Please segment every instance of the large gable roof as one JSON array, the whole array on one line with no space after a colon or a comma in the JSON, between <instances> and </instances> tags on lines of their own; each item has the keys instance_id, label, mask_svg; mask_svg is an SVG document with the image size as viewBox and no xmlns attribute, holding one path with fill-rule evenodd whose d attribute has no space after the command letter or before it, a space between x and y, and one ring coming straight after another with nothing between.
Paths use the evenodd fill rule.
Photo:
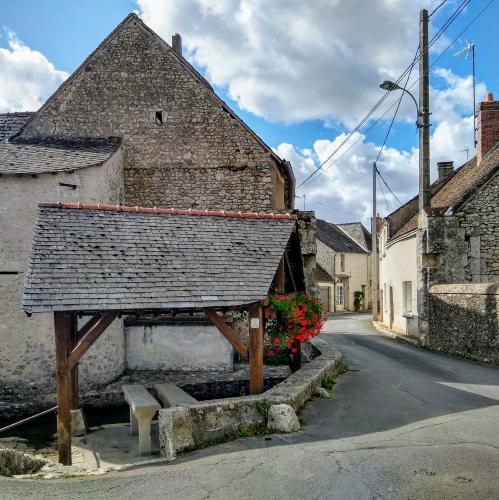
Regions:
<instances>
[{"instance_id":1,"label":"large gable roof","mask_svg":"<svg viewBox=\"0 0 499 500\"><path fill-rule=\"evenodd\" d=\"M477 164L477 157L473 158L456 170L452 176L431 198L431 208L438 209L451 209L457 206L499 168L499 144L483 157L481 162ZM418 214L416 213L393 235L391 239L396 238L416 229L418 224Z\"/></svg>"},{"instance_id":2,"label":"large gable roof","mask_svg":"<svg viewBox=\"0 0 499 500\"><path fill-rule=\"evenodd\" d=\"M296 223L296 216L285 214L261 214L106 206L62 205L40 205L34 234L32 253L27 273L23 297L23 309L28 312L40 312L70 310L86 311L109 310L144 310L224 307L250 304L261 300L267 295L282 256Z\"/></svg>"},{"instance_id":3,"label":"large gable roof","mask_svg":"<svg viewBox=\"0 0 499 500\"><path fill-rule=\"evenodd\" d=\"M351 237L347 234L337 225L321 219L317 219L317 237L320 241L328 246L334 251L344 253L368 253L366 249L362 247Z\"/></svg>"},{"instance_id":4,"label":"large gable roof","mask_svg":"<svg viewBox=\"0 0 499 500\"><path fill-rule=\"evenodd\" d=\"M72 171L82 168L100 165L112 156L115 151L120 147L120 141L114 140L109 140L78 142L61 141L53 142L19 143L0 143L0 175L33 175L52 172Z\"/></svg>"}]
</instances>

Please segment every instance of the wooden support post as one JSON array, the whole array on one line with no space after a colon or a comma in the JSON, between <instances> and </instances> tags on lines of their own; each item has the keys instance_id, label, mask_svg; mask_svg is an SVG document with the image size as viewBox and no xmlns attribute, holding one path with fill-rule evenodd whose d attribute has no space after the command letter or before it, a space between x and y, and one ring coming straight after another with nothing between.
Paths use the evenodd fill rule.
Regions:
<instances>
[{"instance_id":1,"label":"wooden support post","mask_svg":"<svg viewBox=\"0 0 499 500\"><path fill-rule=\"evenodd\" d=\"M285 292L285 254L284 254L280 261L278 269L277 289L278 293L284 294Z\"/></svg>"},{"instance_id":2,"label":"wooden support post","mask_svg":"<svg viewBox=\"0 0 499 500\"><path fill-rule=\"evenodd\" d=\"M79 408L79 391L78 368L78 362L70 369L71 391L72 400L71 403L71 409L74 410ZM70 340L69 351L73 350L76 346L78 341L78 318L76 313L71 313L70 324Z\"/></svg>"},{"instance_id":3,"label":"wooden support post","mask_svg":"<svg viewBox=\"0 0 499 500\"><path fill-rule=\"evenodd\" d=\"M249 364L250 386L250 395L259 394L263 392L264 384L263 359L264 335L264 321L263 308L261 304L251 305L248 312L249 322Z\"/></svg>"},{"instance_id":4,"label":"wooden support post","mask_svg":"<svg viewBox=\"0 0 499 500\"><path fill-rule=\"evenodd\" d=\"M67 312L54 312L55 341L56 367L57 400L58 408L57 426L59 462L65 465L71 465L71 419L70 412L72 400L71 393L71 385L70 370L68 364L68 359L70 347L71 321L71 313Z\"/></svg>"}]
</instances>

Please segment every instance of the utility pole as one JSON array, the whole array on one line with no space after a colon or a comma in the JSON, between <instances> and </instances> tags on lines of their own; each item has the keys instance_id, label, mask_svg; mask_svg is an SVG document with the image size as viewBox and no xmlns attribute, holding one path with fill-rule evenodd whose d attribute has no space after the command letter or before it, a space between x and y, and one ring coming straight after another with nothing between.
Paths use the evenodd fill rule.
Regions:
<instances>
[{"instance_id":1,"label":"utility pole","mask_svg":"<svg viewBox=\"0 0 499 500\"><path fill-rule=\"evenodd\" d=\"M377 241L377 217L376 194L376 181L377 169L376 162L373 162L373 187L372 210L372 226L371 230L372 240L372 254L371 277L371 287L372 309L372 313L373 321L378 321L378 264Z\"/></svg>"},{"instance_id":2,"label":"utility pole","mask_svg":"<svg viewBox=\"0 0 499 500\"><path fill-rule=\"evenodd\" d=\"M428 219L431 203L430 180L430 149L429 96L429 71L428 38L428 11L424 9L420 11L420 34L419 38L420 48L419 77L419 193L419 210L417 240L417 303L419 339L425 345L428 333L429 321L428 292L429 284L428 265L426 261L428 240Z\"/></svg>"},{"instance_id":3,"label":"utility pole","mask_svg":"<svg viewBox=\"0 0 499 500\"><path fill-rule=\"evenodd\" d=\"M429 65L428 42L428 22L429 18L427 10L423 9L420 13L420 53L421 55L419 63L419 116L420 120L419 127L419 210L425 210L430 207L431 198L430 189L430 124L429 120L430 116L429 109Z\"/></svg>"}]
</instances>

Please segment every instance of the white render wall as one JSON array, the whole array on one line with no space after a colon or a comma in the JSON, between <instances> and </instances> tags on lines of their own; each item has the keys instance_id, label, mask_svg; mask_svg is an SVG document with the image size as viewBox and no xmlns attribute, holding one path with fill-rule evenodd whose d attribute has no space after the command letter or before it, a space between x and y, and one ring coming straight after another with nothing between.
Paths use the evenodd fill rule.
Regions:
<instances>
[{"instance_id":1,"label":"white render wall","mask_svg":"<svg viewBox=\"0 0 499 500\"><path fill-rule=\"evenodd\" d=\"M207 370L233 370L233 349L231 345L213 325L196 324L152 325L130 325L125 327L126 347L126 367L130 369L187 371Z\"/></svg>"},{"instance_id":2,"label":"white render wall","mask_svg":"<svg viewBox=\"0 0 499 500\"><path fill-rule=\"evenodd\" d=\"M390 244L386 245L386 226L384 226L380 239L379 270L379 287L383 292L383 309L382 314L383 324L390 328L389 286L393 286L393 321L392 330L407 335L417 335L418 331L417 321L417 292L416 235L413 233ZM412 316L404 315L403 294L403 281L412 281ZM384 294L385 284L387 292L386 298Z\"/></svg>"},{"instance_id":3,"label":"white render wall","mask_svg":"<svg viewBox=\"0 0 499 500\"><path fill-rule=\"evenodd\" d=\"M328 246L319 240L317 240L317 263L327 272L337 280L343 279L345 286L346 309L354 311L354 291L362 291L362 285L365 285L365 307L371 302L370 295L370 274L371 268L370 261L371 255L366 253L344 253L345 257L345 267L343 273L341 270L341 253L337 253ZM334 306L334 293L331 299Z\"/></svg>"},{"instance_id":4,"label":"white render wall","mask_svg":"<svg viewBox=\"0 0 499 500\"><path fill-rule=\"evenodd\" d=\"M29 319L20 307L25 272L30 253L37 208L39 202L123 203L123 191L122 154L121 148L102 165L80 169L73 172L45 173L36 176L26 175L21 176L9 175L0 175L0 272L14 271L19 273L12 275L0 274L0 398L2 387L14 386L22 393L23 389L32 386L54 385L54 339L52 314L35 314ZM125 361L123 328L121 320L116 320L84 356L80 364L80 382L83 387L88 383L99 384L111 380L123 371ZM60 186L60 183L78 185L76 189Z\"/></svg>"}]
</instances>

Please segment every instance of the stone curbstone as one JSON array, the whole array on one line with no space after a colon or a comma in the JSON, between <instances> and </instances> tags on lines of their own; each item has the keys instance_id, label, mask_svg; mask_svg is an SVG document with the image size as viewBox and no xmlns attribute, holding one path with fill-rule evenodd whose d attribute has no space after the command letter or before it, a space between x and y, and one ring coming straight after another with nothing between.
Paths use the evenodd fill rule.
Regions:
<instances>
[{"instance_id":1,"label":"stone curbstone","mask_svg":"<svg viewBox=\"0 0 499 500\"><path fill-rule=\"evenodd\" d=\"M237 438L240 429L247 426L266 425L266 414L271 406L284 404L292 407L294 411L298 411L314 394L320 385L322 376L335 375L343 365L343 354L322 341L314 343L314 348L320 351L320 355L282 382L260 395L244 396L206 401L193 404L162 409L159 412L159 430L161 454L167 460L174 460L179 453Z\"/></svg>"}]
</instances>

